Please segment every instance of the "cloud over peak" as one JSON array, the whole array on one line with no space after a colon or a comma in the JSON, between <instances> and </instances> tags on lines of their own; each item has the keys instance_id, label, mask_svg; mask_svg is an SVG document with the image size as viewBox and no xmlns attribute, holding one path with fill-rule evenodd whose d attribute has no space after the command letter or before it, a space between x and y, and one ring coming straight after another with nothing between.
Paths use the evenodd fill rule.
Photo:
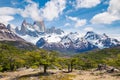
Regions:
<instances>
[{"instance_id":1,"label":"cloud over peak","mask_svg":"<svg viewBox=\"0 0 120 80\"><path fill-rule=\"evenodd\" d=\"M44 8L42 8L42 14L43 12L42 16L46 19L50 21L54 19L55 18L59 17L60 13L61 15L63 11L66 7L66 0L52 0L46 3Z\"/></svg>"},{"instance_id":2,"label":"cloud over peak","mask_svg":"<svg viewBox=\"0 0 120 80\"><path fill-rule=\"evenodd\" d=\"M29 17L36 21L41 21L42 19L40 12L39 6L40 5L30 0L26 0L27 4L28 3L27 7L26 5L24 10L23 8L20 13L21 16L24 17Z\"/></svg>"},{"instance_id":3,"label":"cloud over peak","mask_svg":"<svg viewBox=\"0 0 120 80\"><path fill-rule=\"evenodd\" d=\"M83 29L85 30L83 31L91 31L95 30L91 27L87 27Z\"/></svg>"}]
</instances>

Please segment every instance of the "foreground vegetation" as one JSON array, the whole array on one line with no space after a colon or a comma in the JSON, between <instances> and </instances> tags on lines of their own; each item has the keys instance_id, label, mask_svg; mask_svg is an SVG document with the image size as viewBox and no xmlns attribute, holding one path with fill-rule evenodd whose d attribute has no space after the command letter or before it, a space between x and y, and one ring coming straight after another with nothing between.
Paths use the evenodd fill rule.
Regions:
<instances>
[{"instance_id":1,"label":"foreground vegetation","mask_svg":"<svg viewBox=\"0 0 120 80\"><path fill-rule=\"evenodd\" d=\"M98 66L98 64L104 64L115 67L119 68L120 66L120 48L116 48L106 49L95 51L78 54L70 57L67 56L61 57L57 52L53 51L49 51L41 49L33 50L34 51L23 50L16 48L16 47L5 44L0 44L0 70L1 72L8 71L13 71L23 67L30 68L39 68L43 67L44 70L42 71L45 73L47 73L47 68L52 69L56 68L60 70L65 69L69 70L67 71L72 73L73 69L78 69L76 70L82 69L84 70L94 68Z\"/></svg>"},{"instance_id":2,"label":"foreground vegetation","mask_svg":"<svg viewBox=\"0 0 120 80\"><path fill-rule=\"evenodd\" d=\"M23 67L30 68L30 67L34 68L38 68L43 67L44 69L44 73L46 73L48 68L54 69L52 68L63 69L68 69L68 72L72 72L73 69L89 69L94 68L98 66L98 64L104 64L115 67L119 68L120 66L120 49L118 48L105 49L101 50L88 52L75 55L71 57L60 57L58 53L54 51L50 51L39 49L31 51L23 50L17 48L6 44L0 44L0 71L13 71L19 68Z\"/></svg>"}]
</instances>

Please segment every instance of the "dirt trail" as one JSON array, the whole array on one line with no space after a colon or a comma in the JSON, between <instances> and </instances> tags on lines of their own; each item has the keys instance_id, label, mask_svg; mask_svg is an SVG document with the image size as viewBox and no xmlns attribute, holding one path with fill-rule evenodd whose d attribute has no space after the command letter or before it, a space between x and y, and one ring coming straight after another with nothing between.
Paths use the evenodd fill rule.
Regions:
<instances>
[{"instance_id":1,"label":"dirt trail","mask_svg":"<svg viewBox=\"0 0 120 80\"><path fill-rule=\"evenodd\" d=\"M4 77L0 79L1 80L11 80L16 78L19 77L26 75L35 74L41 72L39 70L29 69L25 70L12 72L8 72L2 73L0 75L3 75Z\"/></svg>"},{"instance_id":2,"label":"dirt trail","mask_svg":"<svg viewBox=\"0 0 120 80\"><path fill-rule=\"evenodd\" d=\"M95 73L93 71L93 73L90 71L84 71L80 72L76 73L76 72L72 74L76 75L76 77L72 80L120 80L120 77L115 77L114 75L114 77L110 75L112 74L103 74L99 72Z\"/></svg>"},{"instance_id":3,"label":"dirt trail","mask_svg":"<svg viewBox=\"0 0 120 80\"><path fill-rule=\"evenodd\" d=\"M115 77L111 76L111 74L99 72L84 71L75 71L71 73L65 73L68 74L75 75L75 77L71 79L76 80L120 80L120 79L119 75L118 77L114 76ZM28 75L30 75L37 74L41 71L37 69L36 70L32 69L29 69L20 71L10 72L0 73L0 75L4 75L4 77L0 79L1 80L12 80L18 77ZM49 70L50 72L54 72L55 74L63 74L63 75L65 74L61 73L62 71L61 72L57 70ZM34 80L36 80L35 78Z\"/></svg>"}]
</instances>

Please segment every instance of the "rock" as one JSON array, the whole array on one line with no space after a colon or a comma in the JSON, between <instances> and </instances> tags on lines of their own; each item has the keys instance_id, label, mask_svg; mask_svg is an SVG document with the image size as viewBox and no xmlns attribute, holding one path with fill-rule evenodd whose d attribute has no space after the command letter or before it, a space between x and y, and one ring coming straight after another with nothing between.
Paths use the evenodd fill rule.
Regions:
<instances>
[{"instance_id":1,"label":"rock","mask_svg":"<svg viewBox=\"0 0 120 80\"><path fill-rule=\"evenodd\" d=\"M97 70L106 70L106 65L104 64L98 64L98 66Z\"/></svg>"},{"instance_id":2,"label":"rock","mask_svg":"<svg viewBox=\"0 0 120 80\"><path fill-rule=\"evenodd\" d=\"M0 74L0 78L4 78L1 76Z\"/></svg>"}]
</instances>

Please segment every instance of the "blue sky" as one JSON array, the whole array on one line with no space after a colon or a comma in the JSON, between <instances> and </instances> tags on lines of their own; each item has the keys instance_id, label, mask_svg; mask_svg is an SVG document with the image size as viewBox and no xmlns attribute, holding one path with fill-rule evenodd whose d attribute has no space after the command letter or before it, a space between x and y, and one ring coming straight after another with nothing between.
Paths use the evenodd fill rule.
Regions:
<instances>
[{"instance_id":1,"label":"blue sky","mask_svg":"<svg viewBox=\"0 0 120 80\"><path fill-rule=\"evenodd\" d=\"M60 28L66 31L74 31L72 32L78 31L82 33L84 33L87 31L94 31L98 33L106 33L114 37L119 37L120 35L120 4L119 6L120 0L1 0L0 3L0 22L7 24L9 23L14 25L16 26L20 26L23 20L26 19L27 21L28 22L32 24L35 20L36 21L44 20L45 24L46 27L50 27L54 26L58 28Z\"/></svg>"}]
</instances>

